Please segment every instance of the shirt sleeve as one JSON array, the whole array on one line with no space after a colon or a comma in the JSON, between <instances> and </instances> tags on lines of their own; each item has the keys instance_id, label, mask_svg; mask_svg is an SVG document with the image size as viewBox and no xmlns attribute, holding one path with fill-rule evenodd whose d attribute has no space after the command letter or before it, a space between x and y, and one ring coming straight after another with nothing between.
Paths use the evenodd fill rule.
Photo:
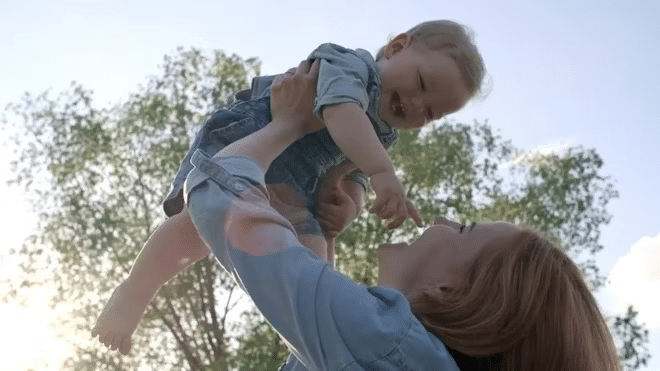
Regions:
<instances>
[{"instance_id":1,"label":"shirt sleeve","mask_svg":"<svg viewBox=\"0 0 660 371\"><path fill-rule=\"evenodd\" d=\"M327 105L346 103L357 103L365 112L369 105L369 97L366 89L369 76L369 70L367 64L355 51L333 44L328 43L322 45L309 55L309 59L321 59L314 112L322 120L322 110Z\"/></svg>"},{"instance_id":2,"label":"shirt sleeve","mask_svg":"<svg viewBox=\"0 0 660 371\"><path fill-rule=\"evenodd\" d=\"M189 212L200 235L226 270L233 275L239 284L250 296L259 310L287 343L297 359L309 370L361 370L369 365L376 365L383 370L401 370L387 358L398 350L408 358L421 351L420 359L436 360L432 355L445 348L429 340L428 334L414 317L404 296L396 290L380 287L367 287L357 283L337 272L298 242L295 232L290 223L269 206L267 191L263 182L264 176L254 161L245 157L207 158L199 150L192 160L195 167L186 181L185 191Z\"/></svg>"}]
</instances>

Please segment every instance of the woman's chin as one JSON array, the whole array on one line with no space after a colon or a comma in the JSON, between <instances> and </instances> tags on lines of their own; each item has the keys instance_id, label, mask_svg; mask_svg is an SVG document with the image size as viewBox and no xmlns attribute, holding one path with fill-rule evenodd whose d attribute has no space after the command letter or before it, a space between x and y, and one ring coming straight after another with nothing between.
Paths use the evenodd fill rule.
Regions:
<instances>
[{"instance_id":1,"label":"woman's chin","mask_svg":"<svg viewBox=\"0 0 660 371\"><path fill-rule=\"evenodd\" d=\"M406 243L400 242L402 243L385 243L381 244L378 248L379 252L381 250L396 249L400 249L408 246L408 244Z\"/></svg>"}]
</instances>

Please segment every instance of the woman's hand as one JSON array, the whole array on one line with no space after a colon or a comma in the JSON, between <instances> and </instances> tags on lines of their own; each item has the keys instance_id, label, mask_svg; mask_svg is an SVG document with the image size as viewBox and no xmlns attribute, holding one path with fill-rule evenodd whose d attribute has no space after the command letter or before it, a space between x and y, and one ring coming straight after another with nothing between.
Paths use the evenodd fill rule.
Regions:
<instances>
[{"instance_id":1,"label":"woman's hand","mask_svg":"<svg viewBox=\"0 0 660 371\"><path fill-rule=\"evenodd\" d=\"M324 128L323 122L313 114L314 101L316 94L316 90L320 61L316 60L312 63L305 61L301 62L297 69L291 69L288 71L272 84L271 109L273 120L269 125L278 125L291 130L291 134L298 139L312 132L320 130Z\"/></svg>"}]
</instances>

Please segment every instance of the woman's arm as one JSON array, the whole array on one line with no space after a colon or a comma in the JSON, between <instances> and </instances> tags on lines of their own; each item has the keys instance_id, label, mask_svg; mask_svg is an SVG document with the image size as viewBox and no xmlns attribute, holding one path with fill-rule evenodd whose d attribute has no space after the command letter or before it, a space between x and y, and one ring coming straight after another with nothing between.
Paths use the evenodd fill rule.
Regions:
<instances>
[{"instance_id":1,"label":"woman's arm","mask_svg":"<svg viewBox=\"0 0 660 371\"><path fill-rule=\"evenodd\" d=\"M286 73L289 77L275 81L272 85L272 92L273 96L277 95L280 99L270 101L274 119L262 129L223 148L218 155L225 156L242 156L251 158L256 161L260 169L266 172L271 162L291 144L305 135L323 128L323 123L310 111L316 95L308 93L315 91L320 62L318 60L311 64L305 61L301 62L295 73L290 70Z\"/></svg>"},{"instance_id":2,"label":"woman's arm","mask_svg":"<svg viewBox=\"0 0 660 371\"><path fill-rule=\"evenodd\" d=\"M397 290L381 288L367 288L340 274L299 243L292 225L270 206L264 180L264 172L270 162L292 139L285 133L298 137L317 126L314 122L287 121L281 117L282 121L273 121L270 136L255 133L210 159L199 151L191 160L195 166L186 180L186 201L190 215L200 236L226 270L249 295L257 307L289 345L296 357L310 370L353 370L362 369L397 370L403 364L417 370L455 370L455 365L440 342L434 339L413 316L406 298ZM295 100L285 101L277 92L273 95L274 106L287 101L286 110L295 105ZM295 78L285 78L285 88ZM296 92L294 82L291 93ZM310 105L300 109L309 110Z\"/></svg>"}]
</instances>

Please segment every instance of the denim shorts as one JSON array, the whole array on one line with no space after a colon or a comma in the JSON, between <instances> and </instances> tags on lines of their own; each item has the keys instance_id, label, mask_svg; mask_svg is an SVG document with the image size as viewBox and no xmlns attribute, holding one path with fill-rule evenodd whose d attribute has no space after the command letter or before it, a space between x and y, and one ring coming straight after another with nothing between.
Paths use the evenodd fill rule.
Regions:
<instances>
[{"instance_id":1,"label":"denim shorts","mask_svg":"<svg viewBox=\"0 0 660 371\"><path fill-rule=\"evenodd\" d=\"M226 109L222 109L213 113L200 130L183 160L172 184L170 192L163 202L165 213L169 216L179 213L183 207L183 185L193 166L190 159L198 148L211 158L227 145L263 128L271 121L270 97L265 98L244 101L238 100ZM306 234L323 235L315 214L314 192L320 173L318 168L310 165L301 160L307 151L291 148L285 151L272 162L265 176L266 185L269 193L271 206L293 224L298 234Z\"/></svg>"}]
</instances>

